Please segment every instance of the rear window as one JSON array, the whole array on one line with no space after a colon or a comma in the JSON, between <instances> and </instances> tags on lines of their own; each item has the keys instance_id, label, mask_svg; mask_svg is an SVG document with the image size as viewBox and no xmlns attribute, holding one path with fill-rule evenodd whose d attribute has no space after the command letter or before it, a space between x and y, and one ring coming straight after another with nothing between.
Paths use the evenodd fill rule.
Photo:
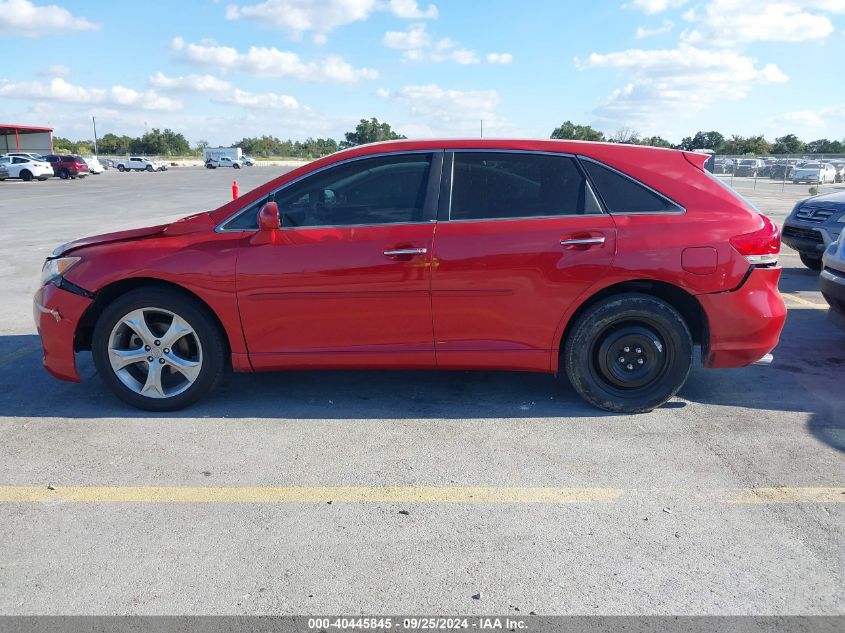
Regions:
<instances>
[{"instance_id":1,"label":"rear window","mask_svg":"<svg viewBox=\"0 0 845 633\"><path fill-rule=\"evenodd\" d=\"M619 172L592 160L583 160L582 163L596 188L597 192L610 213L654 213L677 212L682 211L681 207L659 194Z\"/></svg>"},{"instance_id":2,"label":"rear window","mask_svg":"<svg viewBox=\"0 0 845 633\"><path fill-rule=\"evenodd\" d=\"M600 207L576 161L572 157L541 154L494 152L456 152L454 156L454 175L450 216L450 220L468 220L542 217L591 213L601 213Z\"/></svg>"}]
</instances>

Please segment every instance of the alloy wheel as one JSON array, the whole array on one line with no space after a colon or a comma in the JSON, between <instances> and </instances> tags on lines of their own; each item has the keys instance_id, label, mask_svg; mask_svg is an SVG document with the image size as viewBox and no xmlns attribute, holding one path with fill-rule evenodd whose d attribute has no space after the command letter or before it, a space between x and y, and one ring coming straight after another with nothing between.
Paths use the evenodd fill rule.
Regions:
<instances>
[{"instance_id":1,"label":"alloy wheel","mask_svg":"<svg viewBox=\"0 0 845 633\"><path fill-rule=\"evenodd\" d=\"M179 315L165 309L151 307L136 309L123 316L112 329L109 339L108 356L112 369L120 381L137 395L158 399L172 397L187 391L199 377L203 361L202 347L198 336L193 327Z\"/></svg>"}]
</instances>

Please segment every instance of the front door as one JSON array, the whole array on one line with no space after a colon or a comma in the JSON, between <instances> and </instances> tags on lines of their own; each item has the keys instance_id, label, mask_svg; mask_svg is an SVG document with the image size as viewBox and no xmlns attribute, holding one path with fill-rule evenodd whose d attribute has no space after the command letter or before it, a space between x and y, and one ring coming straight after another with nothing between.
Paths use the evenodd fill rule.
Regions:
<instances>
[{"instance_id":1,"label":"front door","mask_svg":"<svg viewBox=\"0 0 845 633\"><path fill-rule=\"evenodd\" d=\"M247 237L238 258L238 299L245 337L254 369L321 367L391 367L428 368L435 367L430 298L431 260L435 210L442 160L441 152L395 154L358 159L327 168L281 189L274 195L282 221L281 239L273 244L253 244Z\"/></svg>"},{"instance_id":2,"label":"front door","mask_svg":"<svg viewBox=\"0 0 845 633\"><path fill-rule=\"evenodd\" d=\"M455 151L450 198L445 193L434 246L432 301L438 366L446 368L483 368L549 371L556 330L568 308L611 265L615 252L616 230L612 217L604 213L574 156L503 152Z\"/></svg>"}]
</instances>

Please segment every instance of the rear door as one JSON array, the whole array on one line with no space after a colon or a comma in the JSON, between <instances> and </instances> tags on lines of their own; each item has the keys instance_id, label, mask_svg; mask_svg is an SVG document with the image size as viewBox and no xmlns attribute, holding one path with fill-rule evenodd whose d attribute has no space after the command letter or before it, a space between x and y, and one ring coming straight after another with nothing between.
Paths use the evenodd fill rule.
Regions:
<instances>
[{"instance_id":1,"label":"rear door","mask_svg":"<svg viewBox=\"0 0 845 633\"><path fill-rule=\"evenodd\" d=\"M430 294L432 239L443 152L414 152L362 158L329 167L282 189L272 196L279 206L283 228L276 243L260 244L249 238L239 251L237 273L238 297L244 333L253 366L258 369L306 367L385 367L430 368L435 367ZM237 221L228 229L238 229Z\"/></svg>"},{"instance_id":2,"label":"rear door","mask_svg":"<svg viewBox=\"0 0 845 633\"><path fill-rule=\"evenodd\" d=\"M569 306L606 271L614 258L616 233L612 217L604 214L577 160L573 156L522 152L457 151L447 154L445 172L452 175L443 185L432 267L432 306L438 367L485 367L549 371L557 328Z\"/></svg>"}]
</instances>

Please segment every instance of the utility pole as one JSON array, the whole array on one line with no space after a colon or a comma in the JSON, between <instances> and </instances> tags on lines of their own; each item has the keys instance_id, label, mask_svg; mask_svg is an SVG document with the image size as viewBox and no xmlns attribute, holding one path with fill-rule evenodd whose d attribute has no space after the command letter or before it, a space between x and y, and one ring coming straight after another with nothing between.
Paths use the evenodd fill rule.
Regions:
<instances>
[{"instance_id":1,"label":"utility pole","mask_svg":"<svg viewBox=\"0 0 845 633\"><path fill-rule=\"evenodd\" d=\"M480 122L480 135L482 139L483 137L483 119L481 119Z\"/></svg>"},{"instance_id":2,"label":"utility pole","mask_svg":"<svg viewBox=\"0 0 845 633\"><path fill-rule=\"evenodd\" d=\"M97 136L96 125L96 121L94 116L92 116L93 127L94 137L94 156L98 155L97 143L98 141Z\"/></svg>"}]
</instances>

